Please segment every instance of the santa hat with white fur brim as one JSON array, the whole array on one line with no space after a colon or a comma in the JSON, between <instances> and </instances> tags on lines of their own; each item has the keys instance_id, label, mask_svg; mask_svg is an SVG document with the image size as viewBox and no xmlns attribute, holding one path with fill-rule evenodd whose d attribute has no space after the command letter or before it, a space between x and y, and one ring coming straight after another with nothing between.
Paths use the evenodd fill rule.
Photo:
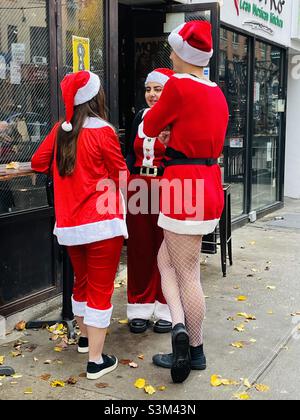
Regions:
<instances>
[{"instance_id":1,"label":"santa hat with white fur brim","mask_svg":"<svg viewBox=\"0 0 300 420\"><path fill-rule=\"evenodd\" d=\"M170 78L171 77L175 74L173 70L166 68L158 68L148 74L146 81L145 80L145 85L147 85L149 83L157 83L163 86L167 83Z\"/></svg>"},{"instance_id":2,"label":"santa hat with white fur brim","mask_svg":"<svg viewBox=\"0 0 300 420\"><path fill-rule=\"evenodd\" d=\"M213 55L213 45L211 24L206 21L190 21L179 26L171 33L168 40L175 53L184 61L190 64L200 67L206 67L209 63L210 60Z\"/></svg>"},{"instance_id":3,"label":"santa hat with white fur brim","mask_svg":"<svg viewBox=\"0 0 300 420\"><path fill-rule=\"evenodd\" d=\"M74 114L74 107L88 102L96 96L99 92L101 85L99 77L95 74L88 71L82 71L75 73L66 75L61 84L61 89L66 111L66 121L62 125L62 129L66 132L70 132L74 129L71 122Z\"/></svg>"}]
</instances>

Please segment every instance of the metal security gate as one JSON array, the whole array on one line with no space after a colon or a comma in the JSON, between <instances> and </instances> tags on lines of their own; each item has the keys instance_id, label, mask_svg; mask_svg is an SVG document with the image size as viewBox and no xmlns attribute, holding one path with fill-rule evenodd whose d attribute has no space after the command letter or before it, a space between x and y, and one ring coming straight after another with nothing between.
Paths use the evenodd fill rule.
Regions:
<instances>
[{"instance_id":1,"label":"metal security gate","mask_svg":"<svg viewBox=\"0 0 300 420\"><path fill-rule=\"evenodd\" d=\"M107 68L106 21L111 2L99 0L37 0L29 2L25 0L1 0L0 9L0 211L0 315L11 314L57 294L61 291L62 275L62 254L52 233L55 221L53 209L48 207L45 189L45 176L30 173L20 175L17 171L8 176L3 176L7 163L16 162L22 165L30 160L50 129L63 113L59 89L59 84L64 75L73 71L74 42L73 37L88 39L90 50L89 69L100 76L105 88Z\"/></svg>"}]
</instances>

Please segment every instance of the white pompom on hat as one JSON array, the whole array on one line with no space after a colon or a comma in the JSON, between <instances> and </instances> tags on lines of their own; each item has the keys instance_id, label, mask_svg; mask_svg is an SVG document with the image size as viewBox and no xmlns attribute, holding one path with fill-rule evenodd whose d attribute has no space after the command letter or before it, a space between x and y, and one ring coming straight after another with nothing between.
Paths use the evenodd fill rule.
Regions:
<instances>
[{"instance_id":1,"label":"white pompom on hat","mask_svg":"<svg viewBox=\"0 0 300 420\"><path fill-rule=\"evenodd\" d=\"M81 71L76 73L70 74L66 76L61 83L61 89L66 111L66 121L62 125L62 129L67 132L71 132L73 128L71 123L74 113L74 107L88 102L96 96L99 92L101 85L100 78L95 74L88 71Z\"/></svg>"},{"instance_id":2,"label":"white pompom on hat","mask_svg":"<svg viewBox=\"0 0 300 420\"><path fill-rule=\"evenodd\" d=\"M213 51L212 28L210 23L206 21L190 21L179 26L171 33L168 40L175 53L184 61L190 64L200 67L206 67L209 63L210 60L213 55Z\"/></svg>"},{"instance_id":3,"label":"white pompom on hat","mask_svg":"<svg viewBox=\"0 0 300 420\"><path fill-rule=\"evenodd\" d=\"M173 70L166 68L158 68L148 74L146 81L145 80L145 85L147 85L149 83L157 83L163 86L165 86L165 85L171 77L175 74Z\"/></svg>"}]
</instances>

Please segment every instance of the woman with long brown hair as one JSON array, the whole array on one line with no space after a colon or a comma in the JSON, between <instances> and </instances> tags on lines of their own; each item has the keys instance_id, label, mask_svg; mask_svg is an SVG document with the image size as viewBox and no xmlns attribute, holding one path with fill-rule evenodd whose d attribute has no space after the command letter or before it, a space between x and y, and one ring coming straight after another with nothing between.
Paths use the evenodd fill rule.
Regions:
<instances>
[{"instance_id":1,"label":"woman with long brown hair","mask_svg":"<svg viewBox=\"0 0 300 420\"><path fill-rule=\"evenodd\" d=\"M106 120L105 96L98 76L85 70L65 77L61 85L66 111L66 123L58 122L32 158L32 167L36 172L48 173L53 162L54 195L56 224L54 232L60 245L66 246L75 272L75 282L72 301L74 314L81 331L81 335L78 345L78 353L89 353L89 362L87 368L87 379L97 379L115 369L119 363L116 357L102 354L106 335L113 309L111 299L114 288L114 281L121 253L124 238L128 237L121 188L126 188L127 169L115 131Z\"/></svg>"}]
</instances>

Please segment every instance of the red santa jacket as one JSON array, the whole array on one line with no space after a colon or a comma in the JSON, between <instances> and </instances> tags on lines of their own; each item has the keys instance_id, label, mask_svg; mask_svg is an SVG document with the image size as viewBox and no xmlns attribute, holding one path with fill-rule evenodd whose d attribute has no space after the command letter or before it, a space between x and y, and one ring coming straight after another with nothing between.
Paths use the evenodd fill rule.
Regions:
<instances>
[{"instance_id":1,"label":"red santa jacket","mask_svg":"<svg viewBox=\"0 0 300 420\"><path fill-rule=\"evenodd\" d=\"M121 236L128 237L125 219L125 208L120 190L120 180L119 175L121 174L122 187L126 187L126 180L128 176L127 166L121 152L119 141L113 128L106 122L98 118L88 118L79 136L77 150L77 158L74 172L71 176L61 177L56 164L56 149L55 145L59 124L56 125L32 158L32 170L43 173L48 173L52 154L54 149L53 173L54 183L56 224L54 232L60 244L70 246L86 244ZM108 179L115 182L115 188L100 187L100 182L106 183ZM107 207L108 201L112 205Z\"/></svg>"},{"instance_id":2,"label":"red santa jacket","mask_svg":"<svg viewBox=\"0 0 300 420\"><path fill-rule=\"evenodd\" d=\"M177 74L168 81L158 103L146 114L140 129L144 136L154 137L171 124L171 135L169 143L170 147L182 153L188 158L219 158L223 149L229 118L228 106L224 95L219 87L215 83L187 74ZM189 234L204 234L212 232L215 228L221 216L224 204L224 199L221 178L221 173L219 165L208 166L200 165L186 165L182 166L171 166L166 168L164 178L170 181L178 179L184 183L185 178L194 181L190 198L190 204L195 204L197 187L196 180L203 180L204 199L202 217L195 220L194 215L189 213L184 210L179 213L175 211L176 203L172 205L168 212L162 212L160 218L159 225L176 233ZM179 199L174 193L171 199L172 204Z\"/></svg>"}]
</instances>

